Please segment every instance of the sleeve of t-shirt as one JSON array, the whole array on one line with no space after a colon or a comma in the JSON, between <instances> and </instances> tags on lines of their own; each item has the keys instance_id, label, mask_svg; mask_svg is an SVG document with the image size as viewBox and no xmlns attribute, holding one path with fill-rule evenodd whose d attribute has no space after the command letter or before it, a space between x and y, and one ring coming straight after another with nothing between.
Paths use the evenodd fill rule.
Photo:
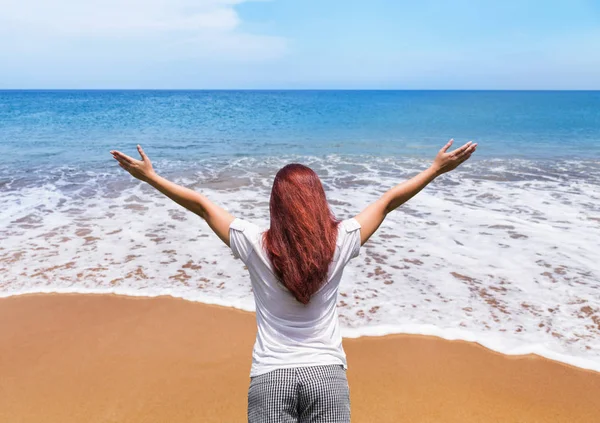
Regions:
<instances>
[{"instance_id":1,"label":"sleeve of t-shirt","mask_svg":"<svg viewBox=\"0 0 600 423\"><path fill-rule=\"evenodd\" d=\"M359 255L361 244L360 231L361 225L354 217L341 222L342 227L340 231L340 259L345 263Z\"/></svg>"},{"instance_id":2,"label":"sleeve of t-shirt","mask_svg":"<svg viewBox=\"0 0 600 423\"><path fill-rule=\"evenodd\" d=\"M232 221L229 228L230 242L230 247L233 253L234 257L241 259L245 263L246 263L255 246L261 231L258 226L245 220L237 218Z\"/></svg>"}]
</instances>

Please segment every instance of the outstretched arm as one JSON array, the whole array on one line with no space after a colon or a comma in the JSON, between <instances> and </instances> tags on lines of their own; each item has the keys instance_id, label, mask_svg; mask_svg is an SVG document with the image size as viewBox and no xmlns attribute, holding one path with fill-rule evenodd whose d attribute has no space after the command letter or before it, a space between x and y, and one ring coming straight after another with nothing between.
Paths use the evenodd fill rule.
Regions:
<instances>
[{"instance_id":1,"label":"outstretched arm","mask_svg":"<svg viewBox=\"0 0 600 423\"><path fill-rule=\"evenodd\" d=\"M137 148L141 156L142 160L136 160L116 150L110 150L113 157L118 161L120 166L136 178L146 182L177 203L206 220L208 224L212 229L226 245L230 246L229 233L229 227L234 218L229 212L210 201L203 195L192 190L176 184L158 175L154 170L150 160L138 144Z\"/></svg>"},{"instance_id":2,"label":"outstretched arm","mask_svg":"<svg viewBox=\"0 0 600 423\"><path fill-rule=\"evenodd\" d=\"M426 170L409 180L396 186L385 193L376 201L371 204L355 217L357 221L361 224L361 245L365 243L370 237L379 227L389 212L395 209L413 197L438 176L454 169L469 158L471 154L475 151L477 144L468 143L450 153L447 152L454 140L450 140L438 153L432 165Z\"/></svg>"}]
</instances>

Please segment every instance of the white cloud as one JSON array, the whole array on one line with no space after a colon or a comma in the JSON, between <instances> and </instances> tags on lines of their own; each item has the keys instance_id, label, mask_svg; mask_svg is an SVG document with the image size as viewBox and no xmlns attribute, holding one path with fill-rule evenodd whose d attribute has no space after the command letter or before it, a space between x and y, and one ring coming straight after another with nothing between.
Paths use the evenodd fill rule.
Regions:
<instances>
[{"instance_id":1,"label":"white cloud","mask_svg":"<svg viewBox=\"0 0 600 423\"><path fill-rule=\"evenodd\" d=\"M56 34L71 33L83 35L92 34L117 35L125 33L137 33L145 31L201 31L205 30L228 31L235 29L240 22L234 6L244 1L217 0L78 0L1 0L0 5L2 12L0 19L24 27L32 27L40 31L52 32Z\"/></svg>"},{"instance_id":2,"label":"white cloud","mask_svg":"<svg viewBox=\"0 0 600 423\"><path fill-rule=\"evenodd\" d=\"M53 50L59 55L63 55L65 47L76 49L86 43L87 51L97 49L99 54L107 54L102 50L111 47L115 56L135 54L136 47L173 57L176 53L180 58L209 56L214 59L243 60L261 60L282 56L286 47L286 41L280 37L248 33L240 29L241 20L234 6L249 0L0 0L0 39L0 51L25 54Z\"/></svg>"}]
</instances>

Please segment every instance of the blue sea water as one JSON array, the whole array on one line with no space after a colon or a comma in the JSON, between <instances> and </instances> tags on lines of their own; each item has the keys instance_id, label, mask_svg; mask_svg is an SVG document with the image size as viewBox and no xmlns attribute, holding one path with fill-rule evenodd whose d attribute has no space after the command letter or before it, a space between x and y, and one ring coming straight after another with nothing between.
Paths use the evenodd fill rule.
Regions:
<instances>
[{"instance_id":1,"label":"blue sea water","mask_svg":"<svg viewBox=\"0 0 600 423\"><path fill-rule=\"evenodd\" d=\"M130 149L138 142L161 158L195 160L211 157L277 155L283 152L303 155L352 154L430 156L450 137L459 141L476 140L480 146L478 155L483 157L568 158L600 158L600 92L488 91L0 91L0 152L16 164L96 163L106 161L106 151L113 148Z\"/></svg>"},{"instance_id":2,"label":"blue sea water","mask_svg":"<svg viewBox=\"0 0 600 423\"><path fill-rule=\"evenodd\" d=\"M457 146L471 139L480 144L475 155L457 170L438 179L408 203L391 214L345 272L337 307L346 337L390 333L419 333L473 341L507 354L535 353L600 372L600 269L597 258L600 236L600 92L486 91L0 91L0 296L37 292L119 293L129 295L168 295L251 310L255 309L248 277L242 266L201 220L120 169L108 151L118 149L137 158L135 144L141 144L160 174L203 193L238 216L267 227L270 186L277 170L290 161L302 162L316 170L323 182L333 211L340 218L351 217L390 188L427 167L441 146L454 137Z\"/></svg>"}]
</instances>

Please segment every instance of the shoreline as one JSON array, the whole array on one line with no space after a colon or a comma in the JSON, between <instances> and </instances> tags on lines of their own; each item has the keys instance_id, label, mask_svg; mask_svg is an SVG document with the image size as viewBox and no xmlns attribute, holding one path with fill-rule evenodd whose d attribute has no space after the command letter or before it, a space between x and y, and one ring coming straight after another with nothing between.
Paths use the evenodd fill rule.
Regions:
<instances>
[{"instance_id":1,"label":"shoreline","mask_svg":"<svg viewBox=\"0 0 600 423\"><path fill-rule=\"evenodd\" d=\"M423 331L424 325L414 325L420 327L420 331L395 331L395 327L389 331L385 330L378 334L383 325L374 326L371 331L363 332L355 336L343 335L343 339L356 339L401 336L430 337L449 342L463 342L483 348L487 351L508 358L517 358L531 356L570 367L574 369L588 371L600 374L600 363L596 364L593 360L585 359L585 365L572 364L583 359L573 356L565 356L552 351L551 354L545 355L534 352L516 353L509 353L492 348L476 339L464 339L476 337L470 332L464 332L470 335L462 337L458 336L447 337L442 334L449 329L441 329L437 326L427 325L428 331ZM50 290L46 292L26 292L4 296L0 295L0 302L5 299L23 297L50 296L101 296L136 299L162 299L182 301L233 310L254 315L254 311L234 305L215 302L206 302L168 294L161 294L153 296L147 295L124 294L112 292L79 292ZM547 355L560 355L565 358L561 360ZM452 333L461 333L461 329L451 328ZM348 330L358 330L356 327ZM342 328L342 334L346 331ZM360 328L364 331L367 328Z\"/></svg>"},{"instance_id":2,"label":"shoreline","mask_svg":"<svg viewBox=\"0 0 600 423\"><path fill-rule=\"evenodd\" d=\"M91 422L121 421L136 422L179 421L227 422L245 421L251 356L256 330L254 313L168 297L132 297L113 294L28 294L0 299L0 404L0 421ZM594 422L600 413L600 374L534 355L508 356L467 341L449 341L432 336L395 334L378 337L343 338L347 358L353 421L470 422L490 421L565 422Z\"/></svg>"}]
</instances>

